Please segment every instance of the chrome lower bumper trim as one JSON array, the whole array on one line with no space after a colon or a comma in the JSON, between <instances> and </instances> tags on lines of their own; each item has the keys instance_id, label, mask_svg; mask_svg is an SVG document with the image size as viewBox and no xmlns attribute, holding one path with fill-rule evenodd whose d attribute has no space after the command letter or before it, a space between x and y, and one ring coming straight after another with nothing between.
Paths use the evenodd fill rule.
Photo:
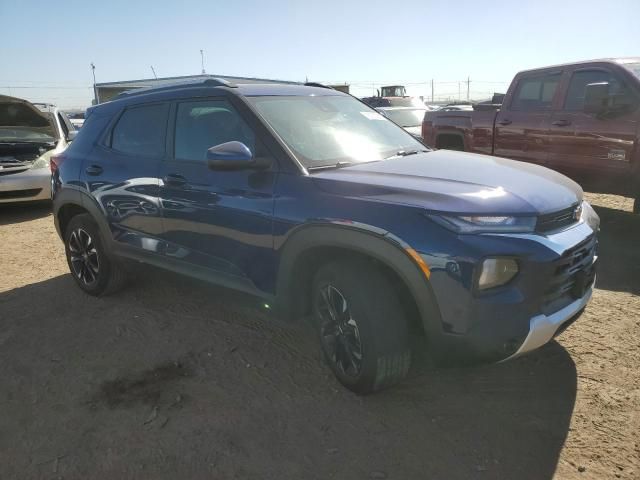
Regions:
<instances>
[{"instance_id":1,"label":"chrome lower bumper trim","mask_svg":"<svg viewBox=\"0 0 640 480\"><path fill-rule=\"evenodd\" d=\"M536 349L549 342L554 336L563 323L570 319L587 305L593 293L593 286L591 286L584 296L551 315L547 316L542 314L534 317L530 319L530 330L524 342L516 352L504 360L505 361L516 357Z\"/></svg>"}]
</instances>

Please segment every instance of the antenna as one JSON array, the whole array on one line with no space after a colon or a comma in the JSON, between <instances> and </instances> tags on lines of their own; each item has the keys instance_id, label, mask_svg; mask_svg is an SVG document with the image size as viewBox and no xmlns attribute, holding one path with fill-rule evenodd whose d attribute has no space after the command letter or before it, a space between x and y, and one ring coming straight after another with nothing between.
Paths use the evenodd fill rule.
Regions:
<instances>
[{"instance_id":1,"label":"antenna","mask_svg":"<svg viewBox=\"0 0 640 480\"><path fill-rule=\"evenodd\" d=\"M204 64L203 49L200 49L201 59L202 72L201 72L203 75L207 73L205 71Z\"/></svg>"},{"instance_id":2,"label":"antenna","mask_svg":"<svg viewBox=\"0 0 640 480\"><path fill-rule=\"evenodd\" d=\"M93 79L94 99L95 104L96 106L99 102L98 101L98 97L96 85L95 74L95 66L93 62L92 63L91 61L90 66L92 70Z\"/></svg>"},{"instance_id":3,"label":"antenna","mask_svg":"<svg viewBox=\"0 0 640 480\"><path fill-rule=\"evenodd\" d=\"M152 71L155 78L157 79L157 76L153 66L152 64L150 67Z\"/></svg>"}]
</instances>

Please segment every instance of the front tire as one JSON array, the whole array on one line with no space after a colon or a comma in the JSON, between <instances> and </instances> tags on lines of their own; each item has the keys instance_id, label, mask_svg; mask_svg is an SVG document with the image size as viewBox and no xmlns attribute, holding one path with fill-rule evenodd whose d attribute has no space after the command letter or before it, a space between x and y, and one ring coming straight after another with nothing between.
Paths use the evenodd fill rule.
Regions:
<instances>
[{"instance_id":1,"label":"front tire","mask_svg":"<svg viewBox=\"0 0 640 480\"><path fill-rule=\"evenodd\" d=\"M411 361L411 352L408 339L408 324L407 319L393 286L380 270L364 261L332 262L321 267L315 277L312 289L313 313L324 357L337 378L345 387L359 394L372 393L397 383L407 375Z\"/></svg>"},{"instance_id":2,"label":"front tire","mask_svg":"<svg viewBox=\"0 0 640 480\"><path fill-rule=\"evenodd\" d=\"M126 274L122 266L116 261L110 257L104 247L98 226L89 214L78 214L71 219L65 231L65 251L68 265L73 278L78 286L88 294L96 296L107 295L120 289L126 283Z\"/></svg>"}]
</instances>

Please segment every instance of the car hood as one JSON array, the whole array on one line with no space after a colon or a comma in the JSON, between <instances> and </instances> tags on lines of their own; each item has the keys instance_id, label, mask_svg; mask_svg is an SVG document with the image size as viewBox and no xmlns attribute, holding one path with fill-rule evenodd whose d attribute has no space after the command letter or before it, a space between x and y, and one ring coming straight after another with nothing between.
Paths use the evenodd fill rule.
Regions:
<instances>
[{"instance_id":1,"label":"car hood","mask_svg":"<svg viewBox=\"0 0 640 480\"><path fill-rule=\"evenodd\" d=\"M430 152L329 170L323 170L313 174L314 180L323 191L344 196L367 198L373 200L417 206L430 211L454 213L502 214L539 214L557 211L582 201L582 190L579 185L563 175L540 166L496 157L444 150Z\"/></svg>"},{"instance_id":2,"label":"car hood","mask_svg":"<svg viewBox=\"0 0 640 480\"><path fill-rule=\"evenodd\" d=\"M4 131L15 129L32 131L46 135L55 139L58 135L52 117L48 114L41 111L35 106L26 100L8 96L0 95L0 128Z\"/></svg>"}]
</instances>

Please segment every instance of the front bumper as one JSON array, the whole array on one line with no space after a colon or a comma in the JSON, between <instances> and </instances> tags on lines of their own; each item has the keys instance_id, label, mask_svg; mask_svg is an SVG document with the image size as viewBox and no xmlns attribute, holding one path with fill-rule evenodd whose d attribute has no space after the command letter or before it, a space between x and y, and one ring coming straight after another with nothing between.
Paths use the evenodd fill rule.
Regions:
<instances>
[{"instance_id":1,"label":"front bumper","mask_svg":"<svg viewBox=\"0 0 640 480\"><path fill-rule=\"evenodd\" d=\"M51 175L48 168L36 168L13 174L9 174L0 176L0 203L8 203L30 201L51 200Z\"/></svg>"},{"instance_id":2,"label":"front bumper","mask_svg":"<svg viewBox=\"0 0 640 480\"><path fill-rule=\"evenodd\" d=\"M582 311L585 308L591 297L593 292L593 284L583 296L560 310L548 316L543 314L531 318L530 322L529 333L522 344L515 353L503 360L504 361L514 358L543 346L555 337L559 330L573 321Z\"/></svg>"},{"instance_id":3,"label":"front bumper","mask_svg":"<svg viewBox=\"0 0 640 480\"><path fill-rule=\"evenodd\" d=\"M450 241L464 253L441 260L422 254L431 271L431 281L440 314L441 328L427 329L428 319L423 321L435 356L445 362L459 360L484 363L506 360L533 350L548 342L562 329L578 316L590 300L594 282L597 245L596 231L586 223L582 222L561 232L545 235L511 234L474 235L462 236ZM474 291L475 268L481 262L485 252L517 258L521 267L520 274L510 283L487 292Z\"/></svg>"}]
</instances>

